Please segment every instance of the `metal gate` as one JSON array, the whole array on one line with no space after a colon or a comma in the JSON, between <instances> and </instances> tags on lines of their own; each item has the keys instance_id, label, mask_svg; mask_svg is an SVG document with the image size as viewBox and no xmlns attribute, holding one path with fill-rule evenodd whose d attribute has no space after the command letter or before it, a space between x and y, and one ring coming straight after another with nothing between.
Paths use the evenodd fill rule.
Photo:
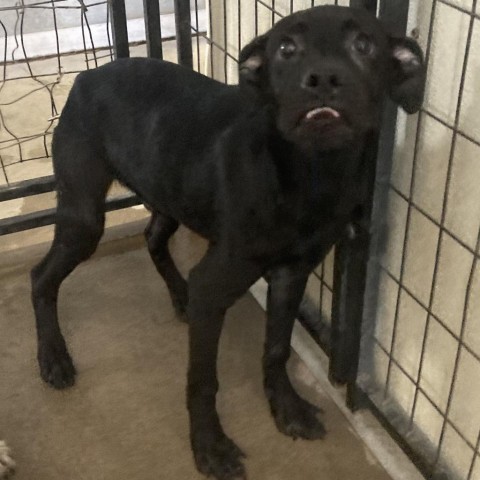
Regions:
<instances>
[{"instance_id":1,"label":"metal gate","mask_svg":"<svg viewBox=\"0 0 480 480\"><path fill-rule=\"evenodd\" d=\"M400 115L392 161L379 162L373 220L373 238L369 266L360 371L358 383L364 399L395 433L427 478L472 480L480 478L479 444L480 440L480 273L479 265L480 228L480 125L478 114L480 102L480 8L477 1L410 1L410 26L416 28L428 62L427 90L424 107L416 119Z\"/></svg>"}]
</instances>

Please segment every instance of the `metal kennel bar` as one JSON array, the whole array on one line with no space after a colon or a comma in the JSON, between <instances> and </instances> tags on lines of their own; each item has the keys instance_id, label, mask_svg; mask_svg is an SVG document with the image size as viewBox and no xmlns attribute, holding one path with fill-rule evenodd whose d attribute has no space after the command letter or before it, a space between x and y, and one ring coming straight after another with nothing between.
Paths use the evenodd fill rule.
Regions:
<instances>
[{"instance_id":1,"label":"metal kennel bar","mask_svg":"<svg viewBox=\"0 0 480 480\"><path fill-rule=\"evenodd\" d=\"M52 208L37 212L34 212L12 218L5 218L0 220L0 231L3 234L10 234L22 231L49 225L55 223L56 213L56 209ZM130 207L137 205L141 203L136 195L128 194L124 194L111 199L108 199L105 204L105 211L107 212Z\"/></svg>"},{"instance_id":2,"label":"metal kennel bar","mask_svg":"<svg viewBox=\"0 0 480 480\"><path fill-rule=\"evenodd\" d=\"M338 245L335 252L331 337L331 348L329 372L330 382L337 384L347 384L347 404L352 409L357 408L356 391L356 381L358 369L367 267L369 256L372 205L376 173L374 166L367 174L367 182L361 215L361 220L354 228L353 238L345 240ZM393 139L396 125L396 108L389 105L386 109L383 135L385 139ZM365 164L375 166L375 160L378 156L378 139L376 136L368 139L365 155L370 159ZM376 1L366 0L351 0L351 7L364 8L375 14L378 6ZM398 18L397 21L406 23L406 19ZM398 2L406 4L408 9L408 1ZM385 150L386 158L390 158ZM396 14L400 13L396 7Z\"/></svg>"},{"instance_id":3,"label":"metal kennel bar","mask_svg":"<svg viewBox=\"0 0 480 480\"><path fill-rule=\"evenodd\" d=\"M129 57L129 47L126 12L125 7L125 0L111 0L110 6L112 14L112 23L113 43L115 55L116 58L122 58Z\"/></svg>"},{"instance_id":4,"label":"metal kennel bar","mask_svg":"<svg viewBox=\"0 0 480 480\"><path fill-rule=\"evenodd\" d=\"M162 59L163 57L162 40L159 5L158 1L144 0L145 23L147 47L147 55L152 58Z\"/></svg>"},{"instance_id":5,"label":"metal kennel bar","mask_svg":"<svg viewBox=\"0 0 480 480\"><path fill-rule=\"evenodd\" d=\"M0 202L11 200L53 191L55 187L55 181L54 176L49 176L47 177L43 177L33 180L29 180L12 184L9 187L0 187Z\"/></svg>"},{"instance_id":6,"label":"metal kennel bar","mask_svg":"<svg viewBox=\"0 0 480 480\"><path fill-rule=\"evenodd\" d=\"M186 67L193 68L192 38L191 25L190 0L175 0L175 18L177 37L177 53L178 63Z\"/></svg>"}]
</instances>

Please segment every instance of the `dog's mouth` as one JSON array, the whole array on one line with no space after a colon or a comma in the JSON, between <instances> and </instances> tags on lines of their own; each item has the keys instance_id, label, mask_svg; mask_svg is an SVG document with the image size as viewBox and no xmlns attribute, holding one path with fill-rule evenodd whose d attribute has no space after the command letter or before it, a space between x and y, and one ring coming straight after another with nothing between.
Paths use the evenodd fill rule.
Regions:
<instances>
[{"instance_id":1,"label":"dog's mouth","mask_svg":"<svg viewBox=\"0 0 480 480\"><path fill-rule=\"evenodd\" d=\"M338 103L328 105L319 103L315 104L305 102L302 106L297 105L295 109L289 110L285 109L278 118L279 122L279 128L287 137L298 143L304 143L308 145L315 145L315 148L324 150L340 147L350 142L354 135L355 129L351 119L350 112Z\"/></svg>"},{"instance_id":2,"label":"dog's mouth","mask_svg":"<svg viewBox=\"0 0 480 480\"><path fill-rule=\"evenodd\" d=\"M297 119L296 127L305 128L312 130L318 133L325 133L330 132L343 125L346 121L344 115L338 110L330 106L324 106L317 106L301 112Z\"/></svg>"},{"instance_id":3,"label":"dog's mouth","mask_svg":"<svg viewBox=\"0 0 480 480\"><path fill-rule=\"evenodd\" d=\"M307 145L314 145L316 149L322 150L341 148L351 142L354 135L355 128L352 124L348 110L345 110L334 105L314 105L310 104L301 110L297 110L295 117L290 117L291 125L289 129L289 133L294 140L298 142L306 142Z\"/></svg>"},{"instance_id":4,"label":"dog's mouth","mask_svg":"<svg viewBox=\"0 0 480 480\"><path fill-rule=\"evenodd\" d=\"M336 110L330 107L325 106L321 107L317 107L310 110L303 114L301 120L306 122L319 121L333 121L341 119L341 114Z\"/></svg>"}]
</instances>

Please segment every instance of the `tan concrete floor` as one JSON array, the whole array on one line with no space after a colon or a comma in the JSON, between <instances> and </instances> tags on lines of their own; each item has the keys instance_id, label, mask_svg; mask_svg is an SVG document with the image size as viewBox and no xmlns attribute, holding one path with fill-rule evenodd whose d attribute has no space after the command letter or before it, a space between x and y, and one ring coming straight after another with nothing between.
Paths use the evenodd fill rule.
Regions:
<instances>
[{"instance_id":1,"label":"tan concrete floor","mask_svg":"<svg viewBox=\"0 0 480 480\"><path fill-rule=\"evenodd\" d=\"M176 319L165 288L154 268L140 238L134 238L104 243L92 260L81 266L65 282L60 295L61 324L79 373L77 384L70 390L58 392L41 383L36 365L34 322L29 296L28 270L45 251L46 246L5 254L0 260L0 438L6 438L14 451L18 466L16 480L181 480L202 478L195 470L189 446L185 390L187 355L187 326ZM290 366L294 383L304 396L324 409L324 419L329 433L324 441L293 441L276 431L262 388L261 362L264 322L264 312L248 294L229 312L221 342L219 364L220 388L218 407L224 427L248 456L245 462L250 480L386 480L390 478L355 434L341 412L323 392L305 365L294 354ZM202 254L203 244L192 234L181 230L171 244L184 272Z\"/></svg>"}]
</instances>

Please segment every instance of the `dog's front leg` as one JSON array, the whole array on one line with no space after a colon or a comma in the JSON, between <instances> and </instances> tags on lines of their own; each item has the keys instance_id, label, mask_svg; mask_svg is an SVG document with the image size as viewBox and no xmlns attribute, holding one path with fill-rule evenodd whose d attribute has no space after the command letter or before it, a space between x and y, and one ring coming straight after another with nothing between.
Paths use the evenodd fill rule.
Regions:
<instances>
[{"instance_id":1,"label":"dog's front leg","mask_svg":"<svg viewBox=\"0 0 480 480\"><path fill-rule=\"evenodd\" d=\"M219 480L245 479L245 472L241 459L243 453L224 433L217 414L215 401L218 385L216 366L218 344L225 312L237 298L244 294L252 283L261 276L262 272L258 265L221 254L219 250L214 248L208 252L206 256L192 272L189 279L189 302L187 311L189 322L189 362L187 400L190 417L190 426L191 442L195 460L198 470Z\"/></svg>"},{"instance_id":2,"label":"dog's front leg","mask_svg":"<svg viewBox=\"0 0 480 480\"><path fill-rule=\"evenodd\" d=\"M290 344L293 325L298 312L310 271L306 266L300 265L282 267L270 272L267 305L267 327L263 365L264 369L264 386L277 427L281 432L294 438L316 439L325 436L325 429L317 417L319 409L302 399L293 388L287 374L286 367L287 361L290 355Z\"/></svg>"}]
</instances>

